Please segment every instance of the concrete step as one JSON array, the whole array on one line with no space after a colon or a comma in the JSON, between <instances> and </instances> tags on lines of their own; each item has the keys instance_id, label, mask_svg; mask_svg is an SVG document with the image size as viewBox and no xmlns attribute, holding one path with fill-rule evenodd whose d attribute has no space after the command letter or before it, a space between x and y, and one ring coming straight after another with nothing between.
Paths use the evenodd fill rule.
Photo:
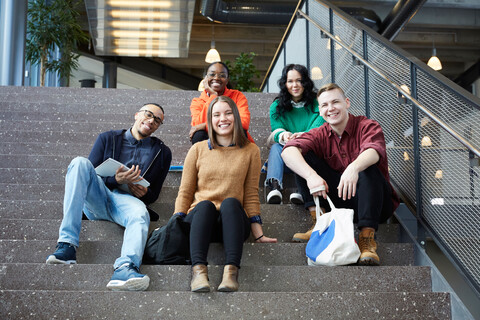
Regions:
<instances>
[{"instance_id":1,"label":"concrete step","mask_svg":"<svg viewBox=\"0 0 480 320\"><path fill-rule=\"evenodd\" d=\"M0 183L11 184L59 184L63 185L68 165L62 168L53 168L49 169L41 168L0 168ZM182 171L170 171L168 174L164 182L164 186L180 186ZM292 188L296 187L295 179L292 174L284 174L283 184L285 188ZM265 173L260 173L260 186L263 186L266 175ZM262 192L261 196L263 196Z\"/></svg>"},{"instance_id":2,"label":"concrete step","mask_svg":"<svg viewBox=\"0 0 480 320\"><path fill-rule=\"evenodd\" d=\"M337 319L364 319L368 318L385 319L451 319L450 296L446 293L423 293L398 292L394 293L372 292L330 292L299 292L295 293L277 292L240 292L228 294L216 292L205 294L185 292L99 292L85 291L81 292L63 291L6 291L0 291L0 315L2 319L37 318L41 317L56 318L111 318L114 311L116 318L195 319L318 319L322 318Z\"/></svg>"},{"instance_id":3,"label":"concrete step","mask_svg":"<svg viewBox=\"0 0 480 320\"><path fill-rule=\"evenodd\" d=\"M430 267L398 266L364 267L354 266L326 267L322 266L242 266L239 273L240 292L394 292L431 292ZM0 264L0 287L4 290L26 290L107 291L106 285L112 275L112 265L87 265L83 264L73 265L21 264ZM191 267L187 265L146 265L141 267L141 272L148 275L152 281L148 291L190 291ZM209 278L212 286L217 287L222 280L223 266L209 265ZM346 281L337 281L344 278Z\"/></svg>"},{"instance_id":4,"label":"concrete step","mask_svg":"<svg viewBox=\"0 0 480 320\"><path fill-rule=\"evenodd\" d=\"M0 219L0 239L9 240L58 240L58 230L61 223L61 219ZM266 235L277 238L281 242L291 242L293 234L300 231L304 232L311 227L310 219L289 217L284 214L277 214L277 212L270 211L264 215L263 231ZM111 222L105 221L96 221L84 220L82 223L82 229L80 235L80 241L96 241L113 240L122 241L123 237L123 228ZM398 241L399 237L399 226L395 224L382 224L376 234L378 242L391 243ZM150 229L151 230L166 224L171 214L167 215L161 215L159 221L151 222Z\"/></svg>"},{"instance_id":5,"label":"concrete step","mask_svg":"<svg viewBox=\"0 0 480 320\"><path fill-rule=\"evenodd\" d=\"M61 219L63 215L63 208L61 200L27 200L21 199L10 200L0 199L0 218L7 219ZM299 206L287 204L279 206L275 205L261 204L261 209L262 215L266 220L279 221L308 221L308 214ZM165 219L174 213L174 203L175 199L169 199L168 202L162 202L164 198L160 197L158 201L148 206Z\"/></svg>"},{"instance_id":6,"label":"concrete step","mask_svg":"<svg viewBox=\"0 0 480 320\"><path fill-rule=\"evenodd\" d=\"M253 266L257 265L274 266L285 266L306 265L305 248L306 244L298 243L283 243L269 244L245 243L243 249L242 266ZM55 250L56 240L0 240L0 263L44 263L48 255L52 254ZM122 241L82 241L77 252L77 262L83 264L112 264L120 254ZM379 243L377 252L381 260L382 266L408 266L414 264L413 245L404 243ZM224 255L223 246L218 243L211 243L208 258L209 264L216 265L220 265L224 264Z\"/></svg>"},{"instance_id":7,"label":"concrete step","mask_svg":"<svg viewBox=\"0 0 480 320\"><path fill-rule=\"evenodd\" d=\"M144 99L132 102L127 100L109 99L112 100L107 102L91 101L87 100L74 102L66 104L62 99L69 99L58 96L52 101L48 100L22 103L19 101L7 101L1 100L0 105L1 109L7 112L11 112L15 111L20 112L43 113L69 113L71 118L72 115L88 113L96 114L115 113L132 115L141 108L142 105L153 101ZM176 99L172 98L160 99L152 102L162 105L167 116L177 113L190 114L191 98L180 97ZM274 99L255 99L249 100L249 109L251 117L261 117L269 114L269 107Z\"/></svg>"},{"instance_id":8,"label":"concrete step","mask_svg":"<svg viewBox=\"0 0 480 320\"><path fill-rule=\"evenodd\" d=\"M54 177L50 177L46 180L57 180L56 182L62 184L54 184L55 181L50 181L51 183L40 184L0 183L0 187L3 191L0 195L0 200L19 200L23 199L36 200L62 200L64 196L64 183L63 185L64 174ZM170 201L174 202L178 194L179 186L175 186L163 184L161 192L157 201L163 202ZM283 197L283 204L289 204L289 194L297 189L295 188L289 188L282 193ZM266 200L264 196L264 186L259 186L259 199L260 203L265 203ZM299 204L298 208L303 208L303 206ZM30 177L23 177L28 179ZM261 185L264 182L260 182Z\"/></svg>"},{"instance_id":9,"label":"concrete step","mask_svg":"<svg viewBox=\"0 0 480 320\"><path fill-rule=\"evenodd\" d=\"M78 132L83 133L88 132L95 133L99 133L107 131L113 128L130 128L133 124L133 116L128 119L124 119L120 122L94 122L50 121L16 120L17 121L7 120L0 120L0 132L7 133L13 131L17 133L20 127L22 132L26 132L49 133L53 131L57 133L61 132L70 133L74 133ZM158 137L163 140L164 135L174 134L184 138L188 136L190 128L190 116L180 123L177 118L173 118L177 121L167 121L159 127L154 136ZM261 124L251 121L249 129L250 134L261 138L266 134L270 134L269 125L265 126L264 123L267 119L262 119Z\"/></svg>"},{"instance_id":10,"label":"concrete step","mask_svg":"<svg viewBox=\"0 0 480 320\"><path fill-rule=\"evenodd\" d=\"M130 104L139 105L150 102L160 103L161 104L165 101L180 101L184 100L189 102L194 98L200 96L200 92L191 90L156 90L134 89L102 89L96 88L92 89L82 88L43 88L23 87L24 91L17 91L4 87L0 87L0 91L2 95L2 101L7 102L20 103L23 105L27 103L43 103L50 102L64 104L68 100L71 104L80 103L109 104ZM273 93L253 93L245 92L246 100L259 101L265 100L271 103L277 94Z\"/></svg>"},{"instance_id":11,"label":"concrete step","mask_svg":"<svg viewBox=\"0 0 480 320\"><path fill-rule=\"evenodd\" d=\"M0 153L0 168L34 168L57 169L66 168L72 159L77 156L87 157L96 138L91 136L92 142L79 142L79 146L75 147L77 152L68 151L62 152L76 141L64 142L52 142L49 147L47 143L42 145L43 142L35 143L28 143L26 148L22 148L22 142L18 142L10 141L10 146L7 147L11 152ZM171 148L172 154L172 165L183 165L186 156L191 146L189 139L181 140L183 143L171 143L165 139L162 139L167 146L175 146ZM268 158L269 150L267 146L259 146L262 163Z\"/></svg>"},{"instance_id":12,"label":"concrete step","mask_svg":"<svg viewBox=\"0 0 480 320\"><path fill-rule=\"evenodd\" d=\"M46 141L52 143L83 143L92 145L99 133L112 129L116 129L129 128L118 125L113 127L96 128L99 130L85 131L72 130L66 131L0 131L0 139L4 142L21 142L28 141L31 143L41 143ZM177 146L182 145L192 146L188 136L188 132L179 133L177 129L174 133L163 132L159 130L153 134L162 140L166 145L171 147L172 151L176 150ZM270 130L263 127L250 127L249 132L260 148L266 144L267 139L270 134ZM80 129L88 130L89 124ZM186 123L181 126L188 127L188 123Z\"/></svg>"}]
</instances>

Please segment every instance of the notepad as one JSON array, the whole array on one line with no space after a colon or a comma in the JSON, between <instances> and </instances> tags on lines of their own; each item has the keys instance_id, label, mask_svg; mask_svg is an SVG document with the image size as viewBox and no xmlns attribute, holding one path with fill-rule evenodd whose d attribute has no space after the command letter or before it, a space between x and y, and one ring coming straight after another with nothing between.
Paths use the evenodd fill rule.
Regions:
<instances>
[{"instance_id":1,"label":"notepad","mask_svg":"<svg viewBox=\"0 0 480 320\"><path fill-rule=\"evenodd\" d=\"M95 168L97 175L104 177L114 176L118 168L122 166L124 166L124 170L122 171L126 171L130 168L128 168L124 165L120 162L114 159L110 158L108 158L101 164ZM138 184L145 187L150 187L150 183L145 179L143 179L137 182L134 182L134 184ZM128 185L124 184L123 184L119 186L119 188L125 191L130 192Z\"/></svg>"}]
</instances>

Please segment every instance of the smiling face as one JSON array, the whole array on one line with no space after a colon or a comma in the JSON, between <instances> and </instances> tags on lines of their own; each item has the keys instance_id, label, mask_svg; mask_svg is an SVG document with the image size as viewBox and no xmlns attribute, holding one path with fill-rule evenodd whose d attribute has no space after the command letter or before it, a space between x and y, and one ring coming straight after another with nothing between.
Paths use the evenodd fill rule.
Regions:
<instances>
[{"instance_id":1,"label":"smiling face","mask_svg":"<svg viewBox=\"0 0 480 320\"><path fill-rule=\"evenodd\" d=\"M223 101L218 101L212 108L212 126L215 133L216 133L217 139L220 137L229 139L233 139L234 125L234 121L235 119L234 114L230 106L227 102Z\"/></svg>"},{"instance_id":2,"label":"smiling face","mask_svg":"<svg viewBox=\"0 0 480 320\"><path fill-rule=\"evenodd\" d=\"M348 113L348 109L350 106L350 100L343 95L339 89L335 89L322 92L318 98L320 115L329 123L334 131L338 134L342 134L345 128L349 118Z\"/></svg>"},{"instance_id":3,"label":"smiling face","mask_svg":"<svg viewBox=\"0 0 480 320\"><path fill-rule=\"evenodd\" d=\"M135 115L135 122L132 128L132 134L138 141L149 136L155 132L158 128L160 124L158 121L155 121L155 118L148 118L145 113L144 110L150 111L156 117L160 118L163 123L164 115L162 111L159 107L154 105L149 104L142 107Z\"/></svg>"},{"instance_id":4,"label":"smiling face","mask_svg":"<svg viewBox=\"0 0 480 320\"><path fill-rule=\"evenodd\" d=\"M293 70L288 71L287 76L286 84L285 84L288 91L294 101L297 102L301 100L303 95L304 89L301 82L302 81L302 77L300 73L296 70L292 69Z\"/></svg>"},{"instance_id":5,"label":"smiling face","mask_svg":"<svg viewBox=\"0 0 480 320\"><path fill-rule=\"evenodd\" d=\"M215 63L208 68L207 73L207 78L208 86L218 94L216 95L220 95L223 93L228 82L228 72L226 68L221 64L219 63Z\"/></svg>"}]
</instances>

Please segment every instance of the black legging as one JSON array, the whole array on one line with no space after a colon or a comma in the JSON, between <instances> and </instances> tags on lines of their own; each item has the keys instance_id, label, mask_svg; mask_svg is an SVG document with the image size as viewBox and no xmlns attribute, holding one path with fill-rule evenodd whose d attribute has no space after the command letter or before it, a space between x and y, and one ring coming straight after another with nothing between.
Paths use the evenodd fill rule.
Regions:
<instances>
[{"instance_id":1,"label":"black legging","mask_svg":"<svg viewBox=\"0 0 480 320\"><path fill-rule=\"evenodd\" d=\"M359 173L359 179L357 183L356 193L355 197L345 201L338 197L338 192L337 188L342 174L334 170L322 159L319 159L314 153L310 151L304 157L306 161L327 183L329 187L329 191L328 195L337 208L349 208L354 209L354 222L358 223L358 228L367 227L378 229L378 224L386 221L393 214L392 189L376 165L371 166ZM296 176L297 185L305 201L305 208L316 206L310 193L306 182L303 178ZM320 196L321 207L329 208L328 202Z\"/></svg>"},{"instance_id":2,"label":"black legging","mask_svg":"<svg viewBox=\"0 0 480 320\"><path fill-rule=\"evenodd\" d=\"M219 212L211 201L206 200L199 202L184 220L190 224L190 247L192 266L199 264L207 265L207 257L210 242L223 242L225 253L225 265L230 264L239 267L242 255L243 243L250 235L250 223L243 208L238 200L234 198L227 198L222 202Z\"/></svg>"}]
</instances>

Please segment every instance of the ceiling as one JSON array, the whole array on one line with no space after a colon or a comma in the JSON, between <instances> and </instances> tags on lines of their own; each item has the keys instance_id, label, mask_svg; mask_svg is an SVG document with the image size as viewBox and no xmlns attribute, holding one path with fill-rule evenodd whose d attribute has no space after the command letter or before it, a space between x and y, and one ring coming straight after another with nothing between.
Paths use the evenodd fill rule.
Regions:
<instances>
[{"instance_id":1,"label":"ceiling","mask_svg":"<svg viewBox=\"0 0 480 320\"><path fill-rule=\"evenodd\" d=\"M442 62L444 68L440 72L451 79L455 79L480 60L480 0L428 0L406 26L398 35L393 42L425 62L431 57L433 40L437 49L437 55ZM207 64L204 60L212 40L212 26L214 26L214 33L215 45L219 52L223 61L228 60L232 61L242 52L255 52L256 56L254 62L261 74L260 79L255 79L258 86L264 77L286 30L288 24L274 25L214 23L200 14L200 0L196 0L188 53L188 58L150 58L167 67L200 79ZM352 0L348 1L330 1L338 7L359 7L373 10L383 20L396 4L397 0ZM261 3L297 3L297 0L265 0Z\"/></svg>"}]
</instances>

